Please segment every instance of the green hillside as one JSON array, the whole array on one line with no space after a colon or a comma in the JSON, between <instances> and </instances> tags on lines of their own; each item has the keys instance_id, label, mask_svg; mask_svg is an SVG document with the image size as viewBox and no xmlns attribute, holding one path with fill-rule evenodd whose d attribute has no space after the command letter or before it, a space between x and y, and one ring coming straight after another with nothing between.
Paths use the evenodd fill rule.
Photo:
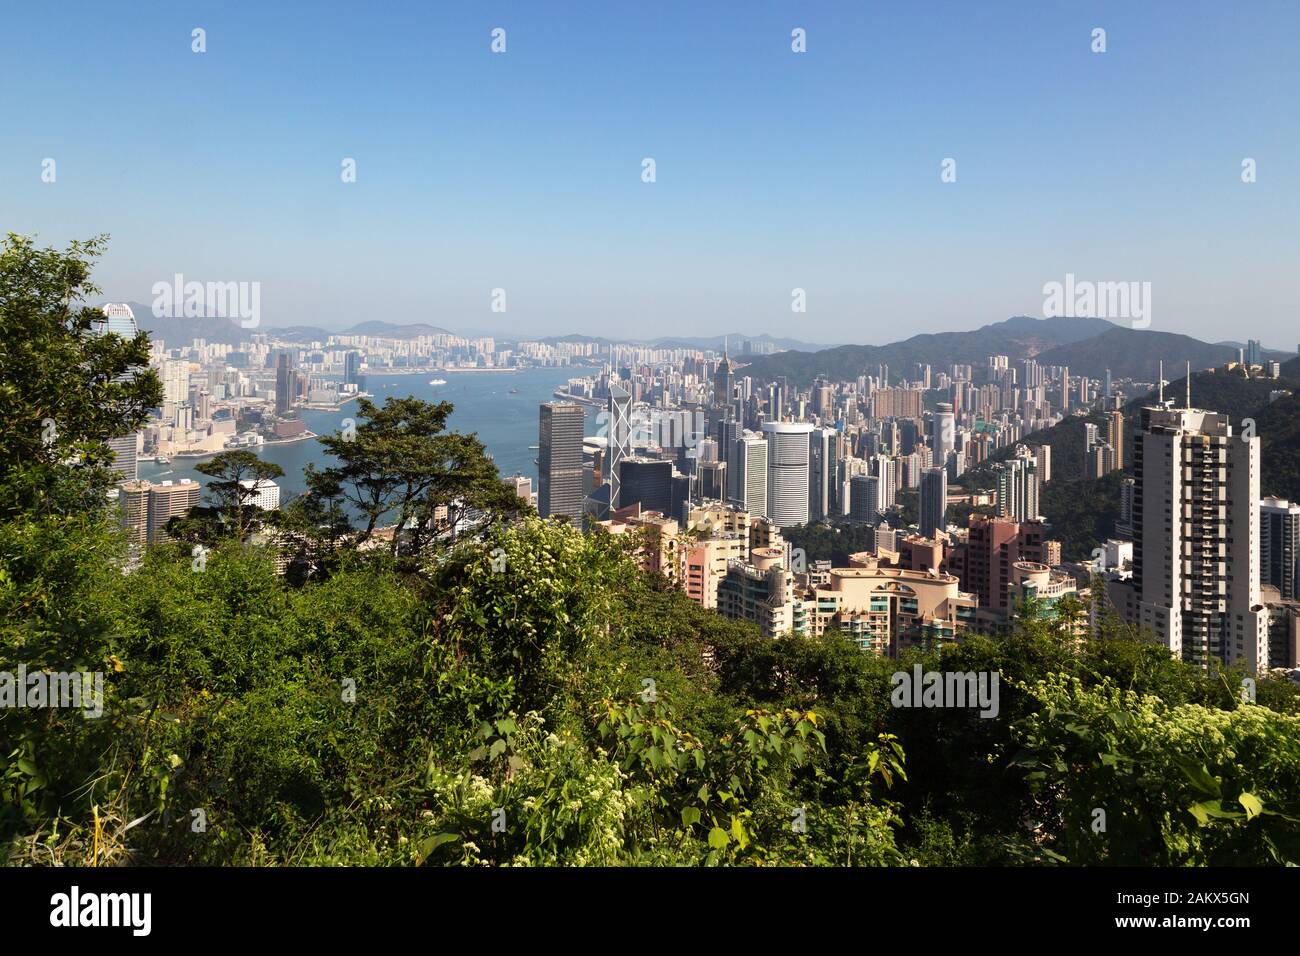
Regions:
<instances>
[{"instance_id":1,"label":"green hillside","mask_svg":"<svg viewBox=\"0 0 1300 956\"><path fill-rule=\"evenodd\" d=\"M1093 338L1060 346L1038 355L1038 361L1045 365L1068 366L1072 374L1080 374L1101 380L1109 367L1113 379L1125 378L1150 382L1156 380L1160 361L1163 359L1166 377L1181 372L1189 360L1193 370L1210 368L1237 359L1236 350L1226 346L1210 344L1185 335L1157 331L1113 328Z\"/></svg>"}]
</instances>

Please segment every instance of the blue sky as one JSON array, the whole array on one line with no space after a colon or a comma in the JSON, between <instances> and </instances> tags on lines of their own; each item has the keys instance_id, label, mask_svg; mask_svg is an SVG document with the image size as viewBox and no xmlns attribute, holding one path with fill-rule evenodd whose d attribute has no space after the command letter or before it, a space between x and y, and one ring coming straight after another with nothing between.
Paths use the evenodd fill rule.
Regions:
<instances>
[{"instance_id":1,"label":"blue sky","mask_svg":"<svg viewBox=\"0 0 1300 956\"><path fill-rule=\"evenodd\" d=\"M1294 349L1300 341L1300 2L1279 2L761 2L741 3L318 3L9 4L0 38L0 226L52 244L107 231L113 243L96 276L109 297L149 302L152 284L181 272L187 279L261 282L263 324L340 327L371 318L504 333L711 334L744 329L824 342L878 342L1042 312L1044 282L1080 279L1152 282L1152 329ZM793 287L807 290L807 314L790 312ZM507 290L507 313L490 312L491 289ZM1257 160L1258 182L1241 183L1242 158ZM506 29L507 53L490 52L492 28ZM342 158L356 158L357 183L340 181ZM807 30L807 53L790 51L792 28ZM191 52L192 28L207 30L207 53ZM1106 53L1091 52L1092 28L1106 29ZM641 182L642 158L655 158L657 182ZM955 158L957 182L940 182L940 163ZM56 159L57 182L41 182L42 159Z\"/></svg>"}]
</instances>

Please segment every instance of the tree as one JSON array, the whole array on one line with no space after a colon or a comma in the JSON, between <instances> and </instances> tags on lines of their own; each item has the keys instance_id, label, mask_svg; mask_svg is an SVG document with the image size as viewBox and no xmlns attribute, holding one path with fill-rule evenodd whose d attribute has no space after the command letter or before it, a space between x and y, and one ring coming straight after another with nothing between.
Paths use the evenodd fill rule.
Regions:
<instances>
[{"instance_id":1,"label":"tree","mask_svg":"<svg viewBox=\"0 0 1300 956\"><path fill-rule=\"evenodd\" d=\"M372 538L380 521L392 515L397 520L390 551L398 555L404 533L410 531L416 548L426 546L440 531L441 507L459 513L476 508L498 513L520 510L521 502L501 481L496 467L475 437L445 433L446 421L454 407L445 401L435 404L411 397L387 399L382 409L367 399L359 399L358 411L365 420L352 431L321 437L320 442L341 464L320 470L309 467L305 476L309 488L323 498L341 497L365 522L349 543L357 548Z\"/></svg>"},{"instance_id":2,"label":"tree","mask_svg":"<svg viewBox=\"0 0 1300 956\"><path fill-rule=\"evenodd\" d=\"M10 233L0 247L0 421L0 515L11 517L23 511L62 514L99 508L111 483L109 439L134 433L144 422L150 409L162 403L162 388L156 374L148 368L148 335L142 332L133 339L95 334L91 326L103 313L84 302L100 291L90 280L91 265L106 247L107 237L71 242L65 251L36 248L30 238Z\"/></svg>"},{"instance_id":3,"label":"tree","mask_svg":"<svg viewBox=\"0 0 1300 956\"><path fill-rule=\"evenodd\" d=\"M253 522L249 513L258 509L249 503L258 495L258 483L282 476L284 472L279 465L259 459L254 453L244 450L235 450L221 453L196 466L196 470L214 479L207 484L207 492L214 500L233 529L236 540L244 540L246 531L251 529Z\"/></svg>"}]
</instances>

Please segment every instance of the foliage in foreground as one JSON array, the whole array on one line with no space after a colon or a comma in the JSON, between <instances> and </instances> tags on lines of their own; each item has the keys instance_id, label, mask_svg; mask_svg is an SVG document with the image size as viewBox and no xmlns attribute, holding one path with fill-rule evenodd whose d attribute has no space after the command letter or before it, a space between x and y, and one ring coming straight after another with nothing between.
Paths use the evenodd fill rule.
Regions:
<instances>
[{"instance_id":1,"label":"foliage in foreground","mask_svg":"<svg viewBox=\"0 0 1300 956\"><path fill-rule=\"evenodd\" d=\"M638 572L611 539L532 519L455 548L419 577L360 562L298 589L287 585L258 548L232 542L213 552L200 574L181 551L160 547L129 575L113 569L111 530L35 518L0 530L5 667L67 664L106 671L105 717L58 710L0 712L0 820L9 863L90 863L128 863L568 865L663 864L1149 863L1294 862L1300 760L1294 695L1264 682L1258 707L1235 700L1232 675L1205 675L1172 660L1159 648L1116 638L1079 648L1047 621L903 662L872 658L841 637L768 639L705 611ZM998 670L1004 676L1001 715L991 721L966 710L891 708L889 675L919 662L927 669ZM1093 808L1106 810L1106 832L1095 832ZM45 591L39 579L56 573L64 586Z\"/></svg>"}]
</instances>

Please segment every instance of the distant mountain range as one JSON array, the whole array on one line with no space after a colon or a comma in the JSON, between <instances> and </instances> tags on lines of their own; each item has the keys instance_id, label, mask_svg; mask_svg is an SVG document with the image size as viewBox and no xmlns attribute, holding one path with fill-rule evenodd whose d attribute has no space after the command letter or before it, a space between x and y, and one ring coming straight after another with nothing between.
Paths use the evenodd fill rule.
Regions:
<instances>
[{"instance_id":1,"label":"distant mountain range","mask_svg":"<svg viewBox=\"0 0 1300 956\"><path fill-rule=\"evenodd\" d=\"M266 333L287 341L306 343L317 341L324 342L332 335L366 335L403 339L435 334L454 334L445 329L425 324L401 324L375 320L362 322L343 330L328 330L313 326L265 327L243 328L238 321L219 318L170 318L154 316L151 306L135 302L128 302L135 316L137 325L153 337L171 345L187 345L196 338L209 342L234 345L249 341L253 334Z\"/></svg>"},{"instance_id":2,"label":"distant mountain range","mask_svg":"<svg viewBox=\"0 0 1300 956\"><path fill-rule=\"evenodd\" d=\"M889 365L891 381L912 375L915 364L927 364L940 371L953 364L983 364L989 355L1007 355L1013 363L1032 357L1042 365L1068 366L1071 372L1100 380L1109 368L1113 379L1156 380L1160 361L1164 361L1166 378L1191 363L1193 370L1211 368L1237 359L1238 347L1229 343L1210 344L1182 334L1130 328L1097 318L1066 317L1042 319L1020 316L969 331L919 335L885 346L844 346L812 352L784 352L755 359L745 367L745 374L764 382L784 376L798 386L806 386L821 375L840 382L875 372L880 363ZM1293 354L1264 350L1265 359L1284 361Z\"/></svg>"},{"instance_id":3,"label":"distant mountain range","mask_svg":"<svg viewBox=\"0 0 1300 956\"><path fill-rule=\"evenodd\" d=\"M874 374L878 364L890 365L891 379L911 374L914 364L925 363L940 371L952 364L985 364L989 355L1006 354L1013 362L1038 356L1052 349L1093 338L1119 327L1103 319L1067 317L1045 319L1017 316L970 331L920 334L892 344L880 346L848 345L812 352L785 352L758 358L745 366L745 373L761 381L769 381L784 376L796 385L805 386L821 375L837 381L854 379L863 374Z\"/></svg>"},{"instance_id":4,"label":"distant mountain range","mask_svg":"<svg viewBox=\"0 0 1300 956\"><path fill-rule=\"evenodd\" d=\"M1236 359L1239 346L1232 342L1208 343L1176 333L1132 329L1098 318L1066 317L1042 319L1021 315L969 331L920 334L888 345L845 345L825 347L793 339L740 333L695 337L662 337L648 340L614 339L575 334L540 338L546 343L581 342L605 346L617 343L632 343L664 348L721 350L725 343L734 359L744 363L745 374L761 382L787 377L794 385L806 386L820 376L839 382L874 373L880 364L889 365L891 381L911 374L919 362L941 371L953 364L984 364L990 355L1007 355L1013 363L1031 357L1045 365L1069 366L1070 372L1100 379L1109 368L1113 379L1155 380L1160 360L1165 362L1166 377L1177 373L1189 360L1194 370L1211 368ZM294 343L324 342L332 335L364 335L403 339L436 334L460 334L444 328L421 323L398 323L370 320L336 331L308 325L243 329L237 321L224 319L154 317L151 306L130 302L140 327L172 346L197 340L236 345L264 332ZM784 350L770 355L744 355L745 342ZM1294 354L1265 350L1265 359L1287 361Z\"/></svg>"}]
</instances>

